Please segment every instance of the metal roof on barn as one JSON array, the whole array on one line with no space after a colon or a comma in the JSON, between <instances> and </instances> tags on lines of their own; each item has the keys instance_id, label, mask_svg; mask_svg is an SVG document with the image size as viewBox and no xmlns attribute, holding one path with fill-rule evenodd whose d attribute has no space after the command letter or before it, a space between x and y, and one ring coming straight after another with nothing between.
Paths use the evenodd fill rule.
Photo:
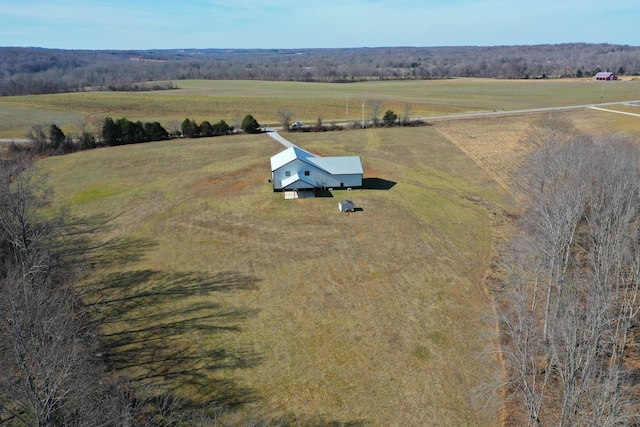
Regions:
<instances>
[{"instance_id":1,"label":"metal roof on barn","mask_svg":"<svg viewBox=\"0 0 640 427\"><path fill-rule=\"evenodd\" d=\"M321 169L325 170L333 175L356 174L362 174L364 173L360 157L356 156L341 156L339 157L314 157L309 160Z\"/></svg>"},{"instance_id":2,"label":"metal roof on barn","mask_svg":"<svg viewBox=\"0 0 640 427\"><path fill-rule=\"evenodd\" d=\"M298 147L293 146L271 157L271 170L274 171L283 166L297 159L323 170L333 175L350 174L362 174L364 173L361 161L359 156L318 157Z\"/></svg>"},{"instance_id":3,"label":"metal roof on barn","mask_svg":"<svg viewBox=\"0 0 640 427\"><path fill-rule=\"evenodd\" d=\"M271 157L270 159L271 165L271 170L274 171L279 168L297 159L303 160L307 159L311 157L315 157L314 155L296 146L292 146Z\"/></svg>"},{"instance_id":4,"label":"metal roof on barn","mask_svg":"<svg viewBox=\"0 0 640 427\"><path fill-rule=\"evenodd\" d=\"M290 177L282 180L282 189L312 189L318 187L317 183L313 180L308 177L302 176L296 173Z\"/></svg>"}]
</instances>

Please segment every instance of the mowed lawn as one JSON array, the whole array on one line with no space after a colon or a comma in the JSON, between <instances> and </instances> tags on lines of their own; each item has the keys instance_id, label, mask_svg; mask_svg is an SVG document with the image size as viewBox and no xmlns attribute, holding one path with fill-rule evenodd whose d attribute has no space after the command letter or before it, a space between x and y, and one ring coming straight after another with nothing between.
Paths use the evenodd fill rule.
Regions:
<instances>
[{"instance_id":1,"label":"mowed lawn","mask_svg":"<svg viewBox=\"0 0 640 427\"><path fill-rule=\"evenodd\" d=\"M332 197L289 201L271 190L269 158L284 148L265 135L171 141L100 149L41 160L55 192L55 205L69 209L77 231L70 239L71 249L86 254L88 275L82 286L87 304L102 323L109 362L150 392L174 394L195 405L216 401L238 407L240 414L254 414L295 425L429 425L448 426L497 425L501 402L484 386L502 374L495 357L496 330L490 320L493 306L482 285L492 256L492 217L511 205L506 193L489 175L433 127L406 129L351 131L287 135L295 144L321 155L362 155L367 189L334 192ZM346 216L336 206L343 197L353 200L359 211Z\"/></svg>"}]
</instances>

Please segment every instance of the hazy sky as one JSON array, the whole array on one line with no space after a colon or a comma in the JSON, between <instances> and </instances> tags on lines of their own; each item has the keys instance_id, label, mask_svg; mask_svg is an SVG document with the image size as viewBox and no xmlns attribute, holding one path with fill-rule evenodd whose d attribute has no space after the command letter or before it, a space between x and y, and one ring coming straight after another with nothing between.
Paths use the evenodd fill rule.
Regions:
<instances>
[{"instance_id":1,"label":"hazy sky","mask_svg":"<svg viewBox=\"0 0 640 427\"><path fill-rule=\"evenodd\" d=\"M0 0L0 46L31 46L72 49L231 48L307 48L330 47L427 46L551 44L570 42L607 43L640 46L640 2L636 0L595 1L573 0L332 0L309 1L305 0L234 0L228 1L204 0Z\"/></svg>"}]
</instances>

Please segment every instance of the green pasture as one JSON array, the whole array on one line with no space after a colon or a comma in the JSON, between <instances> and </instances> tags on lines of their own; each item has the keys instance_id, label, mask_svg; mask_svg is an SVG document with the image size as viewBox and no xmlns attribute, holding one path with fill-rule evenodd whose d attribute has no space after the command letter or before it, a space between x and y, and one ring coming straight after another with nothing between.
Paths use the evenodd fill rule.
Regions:
<instances>
[{"instance_id":1,"label":"green pasture","mask_svg":"<svg viewBox=\"0 0 640 427\"><path fill-rule=\"evenodd\" d=\"M495 358L495 329L490 321L492 307L482 285L491 263L492 243L491 217L510 204L500 187L465 155L431 127L286 135L296 144L320 155L361 155L368 189L334 192L332 197L289 201L271 190L269 158L284 148L265 135L170 141L99 149L40 160L55 192L55 206L67 209L71 215L69 246L86 257L88 273L81 286L85 300L102 327L110 362L138 385L148 384L155 393L179 395L187 403L198 405L214 401L229 404L239 410L236 421L254 414L290 425L439 425L446 426L497 425L499 402L483 385L500 376L500 368ZM301 99L292 90L336 91L322 99L339 99L338 87L354 88L358 85L265 84L281 91L283 99ZM239 82L188 82L206 92L244 90ZM359 210L347 216L337 211L338 200L349 197ZM188 99L189 93L140 94L151 99ZM360 86L364 93L387 84L366 83ZM139 94L98 94L101 100L117 96L134 97ZM91 94L75 94L81 100Z\"/></svg>"},{"instance_id":2,"label":"green pasture","mask_svg":"<svg viewBox=\"0 0 640 427\"><path fill-rule=\"evenodd\" d=\"M320 116L325 123L362 120L362 101L379 98L384 104L383 113L389 108L402 116L405 105L410 105L413 118L458 113L537 108L632 100L638 82L630 81L609 82L550 80L529 80L452 79L448 80L408 81L376 81L353 83L314 83L292 82L188 80L173 82L179 88L175 90L148 92L89 92L0 98L0 138L22 138L32 124L56 122L67 133L78 132L77 121L108 116L125 117L131 120L158 121L167 126L169 122L189 118L214 122L224 119L232 124L251 113L262 125L276 125L278 121L277 111L283 107L295 111L294 119L314 124Z\"/></svg>"}]
</instances>

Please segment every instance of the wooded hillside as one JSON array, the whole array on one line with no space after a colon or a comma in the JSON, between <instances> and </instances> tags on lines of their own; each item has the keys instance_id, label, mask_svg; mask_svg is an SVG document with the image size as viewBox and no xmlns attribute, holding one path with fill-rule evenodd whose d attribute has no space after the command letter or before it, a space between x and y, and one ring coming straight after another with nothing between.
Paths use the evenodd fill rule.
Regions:
<instances>
[{"instance_id":1,"label":"wooded hillside","mask_svg":"<svg viewBox=\"0 0 640 427\"><path fill-rule=\"evenodd\" d=\"M620 45L573 43L569 44L527 46L405 47L312 49L205 49L122 51L101 51L0 47L0 96L79 91L94 88L101 90L125 90L172 89L172 84L145 86L139 83L188 79L275 80L333 82L349 82L373 79L436 79L456 77L475 77L517 79L524 78L551 78L591 76L600 71L612 71L622 75L640 75L640 47Z\"/></svg>"}]
</instances>

